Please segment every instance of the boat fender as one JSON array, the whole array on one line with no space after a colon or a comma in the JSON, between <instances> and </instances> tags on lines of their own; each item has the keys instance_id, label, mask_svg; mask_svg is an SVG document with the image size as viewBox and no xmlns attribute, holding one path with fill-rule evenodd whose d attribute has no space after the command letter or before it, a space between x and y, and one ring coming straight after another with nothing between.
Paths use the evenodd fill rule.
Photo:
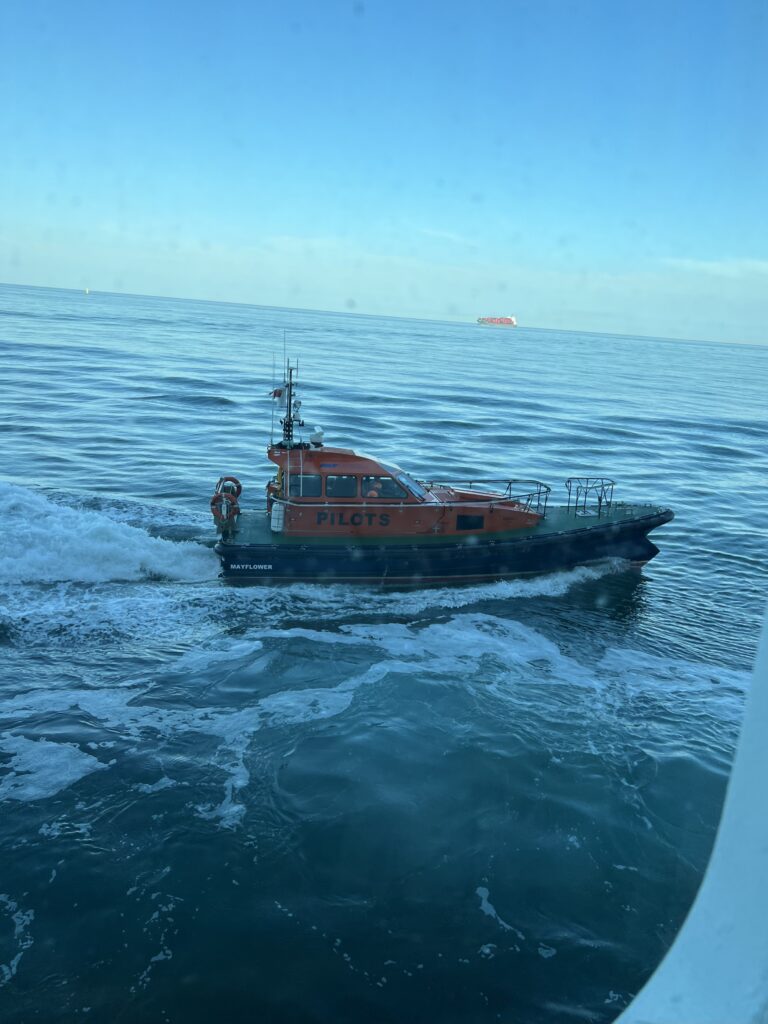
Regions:
<instances>
[{"instance_id":1,"label":"boat fender","mask_svg":"<svg viewBox=\"0 0 768 1024\"><path fill-rule=\"evenodd\" d=\"M240 511L237 499L233 494L218 491L213 496L210 503L213 516L217 523L224 524L232 522Z\"/></svg>"},{"instance_id":2,"label":"boat fender","mask_svg":"<svg viewBox=\"0 0 768 1024\"><path fill-rule=\"evenodd\" d=\"M285 524L285 506L279 502L274 502L270 512L270 524L272 532L277 533L283 532Z\"/></svg>"},{"instance_id":3,"label":"boat fender","mask_svg":"<svg viewBox=\"0 0 768 1024\"><path fill-rule=\"evenodd\" d=\"M234 494L235 498L239 498L242 492L242 486L239 480L233 476L224 476L219 478L215 488L215 494L222 493Z\"/></svg>"}]
</instances>

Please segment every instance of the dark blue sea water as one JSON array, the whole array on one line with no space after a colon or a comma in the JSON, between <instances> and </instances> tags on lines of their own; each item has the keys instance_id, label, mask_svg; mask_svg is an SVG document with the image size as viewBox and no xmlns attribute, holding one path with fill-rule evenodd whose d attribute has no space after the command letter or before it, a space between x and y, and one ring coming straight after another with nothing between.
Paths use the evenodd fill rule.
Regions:
<instances>
[{"instance_id":1,"label":"dark blue sea water","mask_svg":"<svg viewBox=\"0 0 768 1024\"><path fill-rule=\"evenodd\" d=\"M768 349L393 319L4 286L0 291L0 926L0 1019L6 1024L61 1021L200 1022L610 1022L645 981L671 942L693 898L713 842L765 599L768 528ZM270 474L266 460L273 358L282 361L285 332L287 352L300 360L305 419L324 428L329 443L359 446L426 478L535 477L555 485L576 472L613 476L619 498L667 502L678 517L654 536L662 553L639 574L620 564L515 582L397 594L330 586L233 590L220 583L207 502L219 474L234 471L256 503Z\"/></svg>"}]
</instances>

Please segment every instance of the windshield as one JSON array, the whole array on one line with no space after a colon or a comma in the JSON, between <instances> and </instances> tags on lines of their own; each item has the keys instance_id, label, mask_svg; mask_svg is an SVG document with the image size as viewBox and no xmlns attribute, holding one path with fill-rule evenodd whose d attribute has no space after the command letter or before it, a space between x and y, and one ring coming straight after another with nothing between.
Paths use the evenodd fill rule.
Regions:
<instances>
[{"instance_id":1,"label":"windshield","mask_svg":"<svg viewBox=\"0 0 768 1024\"><path fill-rule=\"evenodd\" d=\"M416 481L405 473L401 472L397 474L396 479L413 494L421 500L423 501L427 496L427 491Z\"/></svg>"}]
</instances>

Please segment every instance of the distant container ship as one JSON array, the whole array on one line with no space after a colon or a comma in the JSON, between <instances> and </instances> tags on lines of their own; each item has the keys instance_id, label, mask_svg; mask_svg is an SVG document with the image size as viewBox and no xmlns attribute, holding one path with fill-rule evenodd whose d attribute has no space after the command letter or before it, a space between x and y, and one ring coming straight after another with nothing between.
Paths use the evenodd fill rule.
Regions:
<instances>
[{"instance_id":1,"label":"distant container ship","mask_svg":"<svg viewBox=\"0 0 768 1024\"><path fill-rule=\"evenodd\" d=\"M514 316L502 316L500 317L481 317L477 319L478 324L517 327L517 321Z\"/></svg>"}]
</instances>

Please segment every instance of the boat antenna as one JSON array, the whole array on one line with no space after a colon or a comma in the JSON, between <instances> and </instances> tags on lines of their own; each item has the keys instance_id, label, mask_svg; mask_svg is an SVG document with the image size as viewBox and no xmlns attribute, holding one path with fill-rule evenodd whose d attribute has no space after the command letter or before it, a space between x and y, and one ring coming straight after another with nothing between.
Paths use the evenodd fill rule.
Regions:
<instances>
[{"instance_id":1,"label":"boat antenna","mask_svg":"<svg viewBox=\"0 0 768 1024\"><path fill-rule=\"evenodd\" d=\"M274 442L274 431L275 409L275 403L274 398L276 390L275 371L275 356L273 351L272 358L272 399L273 397L271 413L270 438L270 447Z\"/></svg>"}]
</instances>

